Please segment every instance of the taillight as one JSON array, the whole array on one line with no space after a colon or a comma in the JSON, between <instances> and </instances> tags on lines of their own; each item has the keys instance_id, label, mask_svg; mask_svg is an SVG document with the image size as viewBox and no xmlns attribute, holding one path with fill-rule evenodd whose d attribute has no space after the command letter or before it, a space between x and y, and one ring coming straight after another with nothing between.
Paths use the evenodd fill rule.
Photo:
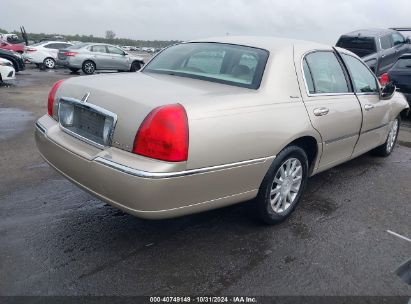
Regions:
<instances>
[{"instance_id":1,"label":"taillight","mask_svg":"<svg viewBox=\"0 0 411 304\"><path fill-rule=\"evenodd\" d=\"M133 153L152 158L172 162L186 161L188 157L189 134L187 114L183 106L179 104L174 104L159 107L151 111L144 120L139 129L134 140Z\"/></svg>"},{"instance_id":2,"label":"taillight","mask_svg":"<svg viewBox=\"0 0 411 304\"><path fill-rule=\"evenodd\" d=\"M64 52L64 55L70 57L75 56L79 53L77 52Z\"/></svg>"},{"instance_id":3,"label":"taillight","mask_svg":"<svg viewBox=\"0 0 411 304\"><path fill-rule=\"evenodd\" d=\"M379 81L380 79L380 83L383 87L384 86L390 82L389 76L388 73L385 73L381 75Z\"/></svg>"},{"instance_id":4,"label":"taillight","mask_svg":"<svg viewBox=\"0 0 411 304\"><path fill-rule=\"evenodd\" d=\"M35 52L38 50L34 48L25 48L25 51L28 52Z\"/></svg>"},{"instance_id":5,"label":"taillight","mask_svg":"<svg viewBox=\"0 0 411 304\"><path fill-rule=\"evenodd\" d=\"M62 79L62 80L57 81L53 86L50 92L49 91L48 100L48 115L52 117L53 117L53 108L55 99L55 95L58 89L61 86L62 82L66 79Z\"/></svg>"}]
</instances>

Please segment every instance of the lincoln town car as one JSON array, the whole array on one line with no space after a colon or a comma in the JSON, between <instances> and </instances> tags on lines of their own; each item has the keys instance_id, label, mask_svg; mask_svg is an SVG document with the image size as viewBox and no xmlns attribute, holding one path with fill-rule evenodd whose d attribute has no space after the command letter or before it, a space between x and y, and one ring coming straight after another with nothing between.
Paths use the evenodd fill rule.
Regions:
<instances>
[{"instance_id":1,"label":"lincoln town car","mask_svg":"<svg viewBox=\"0 0 411 304\"><path fill-rule=\"evenodd\" d=\"M403 95L391 83L381 87L376 77L358 56L347 50L311 42L265 37L228 37L191 41L169 47L161 51L139 72L71 78L57 82L51 89L48 99L48 113L36 122L35 138L40 153L51 166L75 184L113 206L136 216L149 219L169 218L213 209L249 200L260 220L268 224L275 224L287 218L299 203L309 177L370 151L382 157L390 155L395 147L401 119L408 111L408 105Z\"/></svg>"}]
</instances>

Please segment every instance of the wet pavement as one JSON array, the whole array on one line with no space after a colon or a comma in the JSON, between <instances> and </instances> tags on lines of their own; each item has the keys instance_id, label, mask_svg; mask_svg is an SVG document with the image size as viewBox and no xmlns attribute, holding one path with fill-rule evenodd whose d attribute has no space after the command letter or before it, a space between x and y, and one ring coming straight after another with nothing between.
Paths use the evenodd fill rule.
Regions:
<instances>
[{"instance_id":1,"label":"wet pavement","mask_svg":"<svg viewBox=\"0 0 411 304\"><path fill-rule=\"evenodd\" d=\"M189 294L234 295L411 295L411 287L405 285L393 272L405 260L411 257L411 243L389 234L387 229L411 238L411 128L402 128L397 148L388 159L365 155L311 178L302 201L290 219L280 225L269 227L260 225L250 214L250 202L200 214L162 221L148 221L139 219L115 209L77 188L50 168L40 157L35 147L33 136L35 120L46 112L47 94L53 82L66 77L77 77L64 70L40 71L30 68L19 75L13 85L0 88L0 295L185 295Z\"/></svg>"}]
</instances>

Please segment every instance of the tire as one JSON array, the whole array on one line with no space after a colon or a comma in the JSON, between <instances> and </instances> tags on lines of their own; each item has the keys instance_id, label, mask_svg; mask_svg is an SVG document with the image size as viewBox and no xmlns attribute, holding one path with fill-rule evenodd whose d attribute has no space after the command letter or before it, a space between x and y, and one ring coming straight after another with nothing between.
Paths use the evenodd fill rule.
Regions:
<instances>
[{"instance_id":1,"label":"tire","mask_svg":"<svg viewBox=\"0 0 411 304\"><path fill-rule=\"evenodd\" d=\"M44 67L48 69L54 69L55 67L56 62L55 61L53 58L47 57L49 58L45 58L43 62Z\"/></svg>"},{"instance_id":2,"label":"tire","mask_svg":"<svg viewBox=\"0 0 411 304\"><path fill-rule=\"evenodd\" d=\"M70 71L74 73L76 73L81 69L77 68L69 68Z\"/></svg>"},{"instance_id":3,"label":"tire","mask_svg":"<svg viewBox=\"0 0 411 304\"><path fill-rule=\"evenodd\" d=\"M19 72L20 70L18 62L16 60L12 60L11 58L7 60L11 61L16 72Z\"/></svg>"},{"instance_id":4,"label":"tire","mask_svg":"<svg viewBox=\"0 0 411 304\"><path fill-rule=\"evenodd\" d=\"M279 223L289 217L299 202L306 185L308 177L308 160L306 152L301 148L297 146L288 146L277 155L262 182L256 199L257 215L263 223L271 225ZM286 182L279 183L285 179Z\"/></svg>"},{"instance_id":5,"label":"tire","mask_svg":"<svg viewBox=\"0 0 411 304\"><path fill-rule=\"evenodd\" d=\"M130 72L135 72L140 70L141 68L141 63L137 61L134 61L131 65Z\"/></svg>"},{"instance_id":6,"label":"tire","mask_svg":"<svg viewBox=\"0 0 411 304\"><path fill-rule=\"evenodd\" d=\"M82 70L85 74L90 75L95 73L96 67L95 63L89 60L88 60L84 62L82 66Z\"/></svg>"},{"instance_id":7,"label":"tire","mask_svg":"<svg viewBox=\"0 0 411 304\"><path fill-rule=\"evenodd\" d=\"M371 151L371 153L378 156L385 157L389 156L392 152L394 148L398 138L399 129L401 122L400 116L399 116L394 119L391 128L387 136L385 143Z\"/></svg>"}]
</instances>

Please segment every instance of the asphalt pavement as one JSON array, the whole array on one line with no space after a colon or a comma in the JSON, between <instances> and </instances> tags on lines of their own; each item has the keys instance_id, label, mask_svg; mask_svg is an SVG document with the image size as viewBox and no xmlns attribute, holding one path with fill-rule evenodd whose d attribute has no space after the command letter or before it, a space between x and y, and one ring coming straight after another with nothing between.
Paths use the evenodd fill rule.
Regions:
<instances>
[{"instance_id":1,"label":"asphalt pavement","mask_svg":"<svg viewBox=\"0 0 411 304\"><path fill-rule=\"evenodd\" d=\"M387 231L411 238L411 128L405 125L401 130L399 141L393 154L387 158L378 158L367 154L311 178L306 192L299 206L289 220L277 226L263 226L250 215L250 202L217 210L170 220L154 221L141 220L111 207L76 187L49 167L37 152L33 136L35 120L46 112L47 95L53 83L59 79L78 76L61 69L42 71L30 67L25 71L20 73L13 84L0 86L0 295L286 295L411 295L411 288L393 273L399 265L411 256L411 243Z\"/></svg>"}]
</instances>

